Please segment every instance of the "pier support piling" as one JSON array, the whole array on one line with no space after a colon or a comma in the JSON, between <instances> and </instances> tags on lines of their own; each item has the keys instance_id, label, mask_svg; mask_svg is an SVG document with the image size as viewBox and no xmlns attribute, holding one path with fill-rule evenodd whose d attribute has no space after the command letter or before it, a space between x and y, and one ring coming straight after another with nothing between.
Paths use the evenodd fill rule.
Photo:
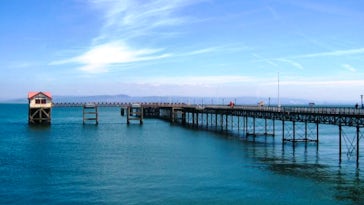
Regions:
<instances>
[{"instance_id":1,"label":"pier support piling","mask_svg":"<svg viewBox=\"0 0 364 205\"><path fill-rule=\"evenodd\" d=\"M360 132L360 128L358 125L356 128L356 162L358 168L359 166L359 148Z\"/></svg>"},{"instance_id":2,"label":"pier support piling","mask_svg":"<svg viewBox=\"0 0 364 205\"><path fill-rule=\"evenodd\" d=\"M339 128L339 163L343 162L342 161L342 126L340 123Z\"/></svg>"},{"instance_id":3,"label":"pier support piling","mask_svg":"<svg viewBox=\"0 0 364 205\"><path fill-rule=\"evenodd\" d=\"M141 105L137 104L133 104L133 105L127 107L127 124L129 125L132 119L133 120L139 121L139 124L143 124L143 107Z\"/></svg>"},{"instance_id":4,"label":"pier support piling","mask_svg":"<svg viewBox=\"0 0 364 205\"><path fill-rule=\"evenodd\" d=\"M87 121L95 121L96 126L98 123L98 109L97 105L93 104L84 104L83 107L83 124L86 124Z\"/></svg>"}]
</instances>

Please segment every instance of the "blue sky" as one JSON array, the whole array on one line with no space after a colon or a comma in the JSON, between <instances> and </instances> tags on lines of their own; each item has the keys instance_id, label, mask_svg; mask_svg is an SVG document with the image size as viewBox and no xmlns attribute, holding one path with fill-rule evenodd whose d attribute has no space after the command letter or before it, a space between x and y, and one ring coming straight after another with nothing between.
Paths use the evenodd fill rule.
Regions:
<instances>
[{"instance_id":1,"label":"blue sky","mask_svg":"<svg viewBox=\"0 0 364 205\"><path fill-rule=\"evenodd\" d=\"M70 0L58 1L36 0L3 0L0 9L0 74L1 98L16 98L26 96L28 91L49 91L56 95L125 94L135 96L222 96L250 96L263 99L277 97L277 84L278 72L280 77L280 97L308 99L314 101L339 101L360 102L360 94L364 94L364 2L355 0L303 0L299 1L283 0L230 0L158 0L154 1L140 0Z\"/></svg>"}]
</instances>

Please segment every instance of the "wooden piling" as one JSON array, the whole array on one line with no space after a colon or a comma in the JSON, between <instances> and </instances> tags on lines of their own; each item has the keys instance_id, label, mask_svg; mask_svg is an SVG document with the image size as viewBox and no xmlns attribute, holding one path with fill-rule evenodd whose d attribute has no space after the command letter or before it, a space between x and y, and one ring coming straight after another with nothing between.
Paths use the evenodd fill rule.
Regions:
<instances>
[{"instance_id":1,"label":"wooden piling","mask_svg":"<svg viewBox=\"0 0 364 205\"><path fill-rule=\"evenodd\" d=\"M84 104L83 107L83 124L86 124L87 121L95 121L96 126L98 123L98 108L96 104L92 104L88 103L90 104Z\"/></svg>"},{"instance_id":2,"label":"wooden piling","mask_svg":"<svg viewBox=\"0 0 364 205\"><path fill-rule=\"evenodd\" d=\"M342 126L343 125L339 124L339 160L340 164L342 160Z\"/></svg>"},{"instance_id":3,"label":"wooden piling","mask_svg":"<svg viewBox=\"0 0 364 205\"><path fill-rule=\"evenodd\" d=\"M140 124L143 124L143 107L139 104L132 104L132 105L127 107L127 124L130 124L130 121L133 120L138 120Z\"/></svg>"}]
</instances>

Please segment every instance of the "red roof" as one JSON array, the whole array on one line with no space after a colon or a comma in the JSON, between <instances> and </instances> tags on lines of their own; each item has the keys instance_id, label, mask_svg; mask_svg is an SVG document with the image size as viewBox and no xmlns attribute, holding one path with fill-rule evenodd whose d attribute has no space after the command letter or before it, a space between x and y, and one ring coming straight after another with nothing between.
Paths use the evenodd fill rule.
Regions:
<instances>
[{"instance_id":1,"label":"red roof","mask_svg":"<svg viewBox=\"0 0 364 205\"><path fill-rule=\"evenodd\" d=\"M28 99L32 99L34 97L39 94L42 94L46 96L51 99L52 99L52 96L50 92L29 92L28 95Z\"/></svg>"}]
</instances>

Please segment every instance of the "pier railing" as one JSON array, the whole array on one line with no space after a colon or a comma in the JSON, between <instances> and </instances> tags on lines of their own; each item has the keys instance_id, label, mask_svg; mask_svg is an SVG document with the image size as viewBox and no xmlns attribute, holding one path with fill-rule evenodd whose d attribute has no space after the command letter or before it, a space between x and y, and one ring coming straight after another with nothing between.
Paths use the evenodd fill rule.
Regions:
<instances>
[{"instance_id":1,"label":"pier railing","mask_svg":"<svg viewBox=\"0 0 364 205\"><path fill-rule=\"evenodd\" d=\"M364 116L364 109L349 107L327 107L315 106L311 107L295 106L280 106L282 107L274 106L266 106L244 105L239 105L232 107L225 105L199 105L180 103L165 103L143 102L136 102L142 106L170 107L176 107L197 108L202 109L206 108L211 109L236 109L254 111L280 112L286 112L312 114L342 115L359 116ZM96 103L92 103L100 106L129 106L137 103L115 102L100 102ZM71 102L67 103L54 103L53 106L56 107L73 107L82 106L86 104L86 102Z\"/></svg>"},{"instance_id":2,"label":"pier railing","mask_svg":"<svg viewBox=\"0 0 364 205\"><path fill-rule=\"evenodd\" d=\"M232 107L226 106L216 106L212 105L214 106L204 106L204 108L215 109L237 109L242 110L257 111L278 112L295 113L316 114L340 115L351 115L364 116L364 109L360 109L347 107L300 107L284 106L280 107L272 106L236 106Z\"/></svg>"}]
</instances>

